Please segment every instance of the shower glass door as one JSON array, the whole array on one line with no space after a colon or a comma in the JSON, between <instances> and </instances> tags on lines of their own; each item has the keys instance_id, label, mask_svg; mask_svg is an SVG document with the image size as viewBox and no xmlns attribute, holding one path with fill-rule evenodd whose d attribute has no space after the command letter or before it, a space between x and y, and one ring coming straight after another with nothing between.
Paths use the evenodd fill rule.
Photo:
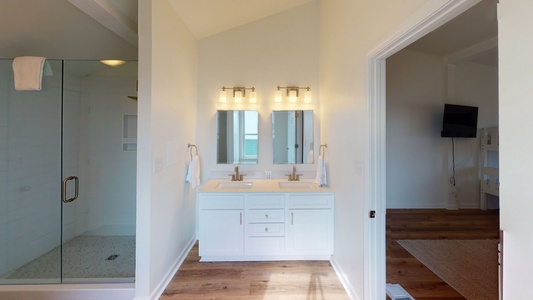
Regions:
<instances>
[{"instance_id":1,"label":"shower glass door","mask_svg":"<svg viewBox=\"0 0 533 300\"><path fill-rule=\"evenodd\" d=\"M127 96L136 96L137 62L131 61L117 67L109 67L97 61L64 61L63 122L63 198L62 283L87 283L133 282L135 266L136 174L136 153L137 101Z\"/></svg>"},{"instance_id":2,"label":"shower glass door","mask_svg":"<svg viewBox=\"0 0 533 300\"><path fill-rule=\"evenodd\" d=\"M61 203L58 199L60 195L61 169L61 118L62 62L58 60L47 60L54 75L43 77L41 91L15 91L12 64L13 60L0 60L0 284L24 284L61 283Z\"/></svg>"},{"instance_id":3,"label":"shower glass door","mask_svg":"<svg viewBox=\"0 0 533 300\"><path fill-rule=\"evenodd\" d=\"M137 62L129 62L119 67L112 68L95 61L73 61L47 60L54 75L44 76L41 91L15 91L13 85L12 60L0 60L0 284L91 283L133 282L135 261L135 203L137 102L127 96L136 96Z\"/></svg>"}]
</instances>

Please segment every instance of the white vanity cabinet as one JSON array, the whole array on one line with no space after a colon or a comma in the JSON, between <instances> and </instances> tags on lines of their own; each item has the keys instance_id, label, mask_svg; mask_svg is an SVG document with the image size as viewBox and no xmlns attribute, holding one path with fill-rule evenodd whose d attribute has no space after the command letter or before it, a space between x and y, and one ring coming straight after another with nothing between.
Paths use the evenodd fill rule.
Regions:
<instances>
[{"instance_id":1,"label":"white vanity cabinet","mask_svg":"<svg viewBox=\"0 0 533 300\"><path fill-rule=\"evenodd\" d=\"M199 256L205 256L221 257L228 256L238 256L244 254L244 195L201 195L199 199L199 213L200 217L199 230L200 247L199 248Z\"/></svg>"},{"instance_id":2,"label":"white vanity cabinet","mask_svg":"<svg viewBox=\"0 0 533 300\"><path fill-rule=\"evenodd\" d=\"M285 252L285 224L286 220L285 205L285 194L253 194L247 196L246 203L246 209L245 213L246 217L245 242L245 255L283 255Z\"/></svg>"},{"instance_id":3,"label":"white vanity cabinet","mask_svg":"<svg viewBox=\"0 0 533 300\"><path fill-rule=\"evenodd\" d=\"M329 195L293 195L288 195L289 203L289 231L288 239L289 243L288 254L293 255L325 255L333 253L333 197Z\"/></svg>"},{"instance_id":4,"label":"white vanity cabinet","mask_svg":"<svg viewBox=\"0 0 533 300\"><path fill-rule=\"evenodd\" d=\"M202 261L237 261L278 260L328 260L333 252L333 214L334 198L333 193L322 193L318 192L310 193L277 193L229 192L227 193L200 193L198 197L199 203L199 253Z\"/></svg>"}]
</instances>

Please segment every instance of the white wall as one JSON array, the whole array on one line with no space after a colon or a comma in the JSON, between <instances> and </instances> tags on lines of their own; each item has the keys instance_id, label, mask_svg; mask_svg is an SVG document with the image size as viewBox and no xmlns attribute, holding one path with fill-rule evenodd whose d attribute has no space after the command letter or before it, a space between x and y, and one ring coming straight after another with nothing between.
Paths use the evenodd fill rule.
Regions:
<instances>
[{"instance_id":1,"label":"white wall","mask_svg":"<svg viewBox=\"0 0 533 300\"><path fill-rule=\"evenodd\" d=\"M181 256L185 255L190 242L195 241L195 194L185 182L185 159L188 154L187 143L196 143L196 110L197 66L197 42L183 24L168 0L139 1L140 40L139 67L139 99L137 181L137 238L136 267L136 299L145 299L154 298L165 288L166 280L171 278ZM154 162L160 165L153 168Z\"/></svg>"},{"instance_id":2,"label":"white wall","mask_svg":"<svg viewBox=\"0 0 533 300\"><path fill-rule=\"evenodd\" d=\"M437 56L405 49L387 59L387 105L386 109L387 121L387 208L445 208L447 204L448 185L446 160L447 154L447 140L440 137L440 132L442 128L442 114L446 88L444 58Z\"/></svg>"},{"instance_id":3,"label":"white wall","mask_svg":"<svg viewBox=\"0 0 533 300\"><path fill-rule=\"evenodd\" d=\"M233 170L233 165L216 164L216 110L256 109L259 113L259 161L257 165L244 165L240 167L243 174L261 176L268 170L278 172L279 177L291 169L289 165L273 165L272 128L272 110L284 110L307 109L314 110L315 116L315 153L318 153L320 120L318 69L319 47L318 2L313 2L203 39L199 41L199 63L197 141L198 148L202 162L202 178L203 182L211 178L221 176L228 179L227 174ZM298 103L294 104L282 103L274 103L274 94L278 85L283 86L293 85L310 87L314 98L312 104ZM218 97L222 86L237 86L256 87L259 103L238 105L232 102L232 91L228 90L228 104L219 104ZM299 171L308 171L314 175L315 164L304 164L297 167ZM303 91L299 99L303 99Z\"/></svg>"},{"instance_id":4,"label":"white wall","mask_svg":"<svg viewBox=\"0 0 533 300\"><path fill-rule=\"evenodd\" d=\"M368 63L367 54L383 38L426 1L422 0L403 1L399 2L380 0L376 1L321 1L320 30L320 74L321 100L322 140L328 143L330 162L331 185L336 195L335 234L335 259L341 268L341 275L349 283L349 291L354 299L362 299L365 292L364 284L365 248L363 244L365 220L369 212L364 204L369 192L365 190L365 183L370 180L367 176L369 140L367 135L368 125Z\"/></svg>"},{"instance_id":5,"label":"white wall","mask_svg":"<svg viewBox=\"0 0 533 300\"><path fill-rule=\"evenodd\" d=\"M467 62L456 64L454 69L455 79L454 81L455 85L453 99L448 99L449 103L453 103L478 107L478 128L498 126L498 68L490 66ZM457 200L460 208L479 208L480 200L479 156L480 152L480 132L479 129L477 138L455 138L456 158L456 176ZM449 177L451 173L451 149L450 142L448 142L448 153Z\"/></svg>"},{"instance_id":6,"label":"white wall","mask_svg":"<svg viewBox=\"0 0 533 300\"><path fill-rule=\"evenodd\" d=\"M533 151L533 141L528 135L533 113L533 104L531 100L533 93L532 76L530 71L533 67L533 36L527 32L533 25L531 14L533 10L533 2L526 0L500 0L498 8L499 30L499 101L500 139L500 176L501 180L500 195L500 225L504 233L504 256L503 260L504 278L503 299L525 299L530 293L530 282L533 263L531 256L533 252L533 223L531 219L533 212L533 203L531 199L531 178L530 174L533 167L533 159L530 155Z\"/></svg>"},{"instance_id":7,"label":"white wall","mask_svg":"<svg viewBox=\"0 0 533 300\"><path fill-rule=\"evenodd\" d=\"M448 208L448 187L449 179L452 175L452 152L451 139L441 137L443 106L445 102L479 107L478 128L497 126L498 85L497 68L484 65L466 62L460 63L449 69L445 66L445 58L405 49L387 59L387 208ZM479 146L480 142L479 138L455 138L456 185L458 205L462 208L479 208ZM451 73L453 86L447 86L447 72ZM446 95L447 91L451 91L451 95Z\"/></svg>"}]
</instances>

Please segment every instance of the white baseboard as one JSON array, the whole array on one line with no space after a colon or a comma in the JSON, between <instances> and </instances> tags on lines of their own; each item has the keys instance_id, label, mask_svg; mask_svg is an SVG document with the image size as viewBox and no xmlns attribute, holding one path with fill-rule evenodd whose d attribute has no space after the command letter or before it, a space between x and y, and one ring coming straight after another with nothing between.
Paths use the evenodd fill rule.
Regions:
<instances>
[{"instance_id":1,"label":"white baseboard","mask_svg":"<svg viewBox=\"0 0 533 300\"><path fill-rule=\"evenodd\" d=\"M165 275L157 286L151 294L149 299L159 299L162 294L174 276L192 248L196 242L196 236L194 235L189 242L187 246L177 258L174 263L172 267ZM139 297L134 300L141 300Z\"/></svg>"},{"instance_id":2,"label":"white baseboard","mask_svg":"<svg viewBox=\"0 0 533 300\"><path fill-rule=\"evenodd\" d=\"M354 288L349 282L341 268L335 259L336 258L332 255L330 259L330 262L334 270L342 284L347 293L351 300L360 300L360 298L357 294Z\"/></svg>"}]
</instances>

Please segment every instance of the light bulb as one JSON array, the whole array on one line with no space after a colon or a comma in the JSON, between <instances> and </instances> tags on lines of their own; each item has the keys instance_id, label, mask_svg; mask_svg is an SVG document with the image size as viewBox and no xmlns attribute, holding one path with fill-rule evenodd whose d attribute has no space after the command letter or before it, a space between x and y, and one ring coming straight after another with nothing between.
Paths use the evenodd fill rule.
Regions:
<instances>
[{"instance_id":1,"label":"light bulb","mask_svg":"<svg viewBox=\"0 0 533 300\"><path fill-rule=\"evenodd\" d=\"M275 93L275 102L279 103L282 102L282 92L281 90L277 90Z\"/></svg>"},{"instance_id":2,"label":"light bulb","mask_svg":"<svg viewBox=\"0 0 533 300\"><path fill-rule=\"evenodd\" d=\"M225 91L220 91L219 100L220 103L226 103L227 101L227 92Z\"/></svg>"},{"instance_id":3,"label":"light bulb","mask_svg":"<svg viewBox=\"0 0 533 300\"><path fill-rule=\"evenodd\" d=\"M312 101L312 95L310 90L306 90L304 96L304 102L307 103L311 103Z\"/></svg>"},{"instance_id":4,"label":"light bulb","mask_svg":"<svg viewBox=\"0 0 533 300\"><path fill-rule=\"evenodd\" d=\"M236 91L234 95L234 102L237 103L242 103L242 99L243 95L242 96L242 91Z\"/></svg>"},{"instance_id":5,"label":"light bulb","mask_svg":"<svg viewBox=\"0 0 533 300\"><path fill-rule=\"evenodd\" d=\"M253 90L250 94L249 101L249 103L257 103L257 93L254 91Z\"/></svg>"},{"instance_id":6,"label":"light bulb","mask_svg":"<svg viewBox=\"0 0 533 300\"><path fill-rule=\"evenodd\" d=\"M289 93L289 102L294 103L297 101L297 94L295 90L291 90Z\"/></svg>"}]
</instances>

